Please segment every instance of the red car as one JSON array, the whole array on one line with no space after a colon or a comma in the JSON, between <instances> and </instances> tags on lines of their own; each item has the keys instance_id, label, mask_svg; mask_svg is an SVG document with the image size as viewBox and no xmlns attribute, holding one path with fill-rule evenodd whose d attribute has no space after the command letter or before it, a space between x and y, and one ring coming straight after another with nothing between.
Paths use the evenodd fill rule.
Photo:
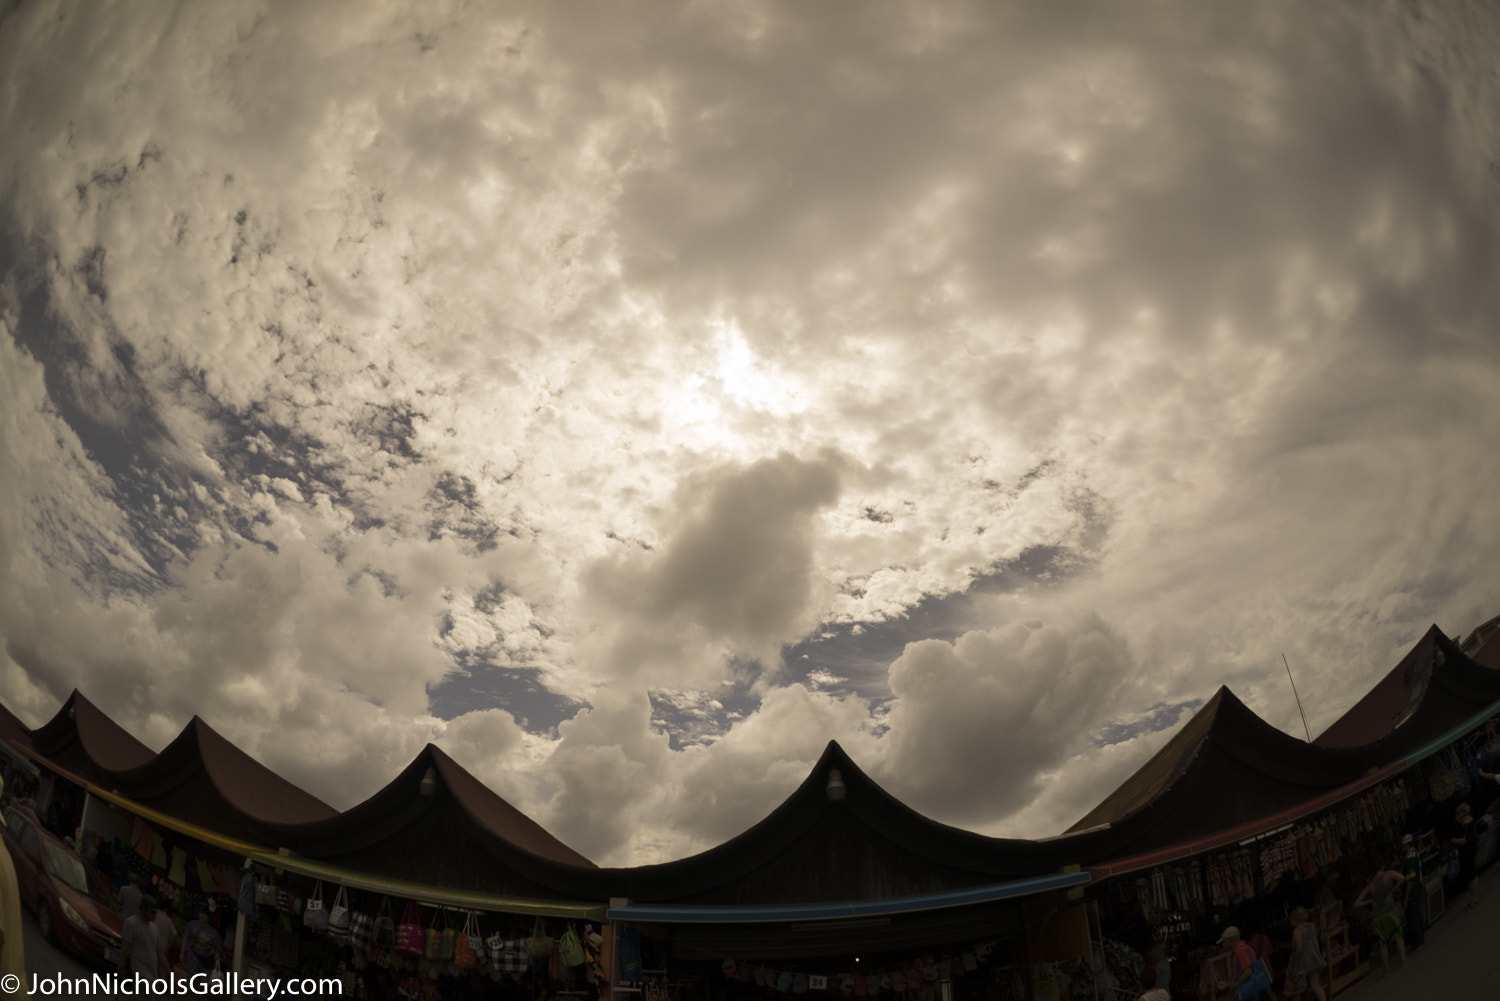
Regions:
<instances>
[{"instance_id":1,"label":"red car","mask_svg":"<svg viewBox=\"0 0 1500 1001\"><path fill-rule=\"evenodd\" d=\"M35 910L42 936L111 969L119 963L123 922L95 872L68 844L45 829L29 808L13 807L5 811L4 843L12 858L19 885L21 899Z\"/></svg>"}]
</instances>

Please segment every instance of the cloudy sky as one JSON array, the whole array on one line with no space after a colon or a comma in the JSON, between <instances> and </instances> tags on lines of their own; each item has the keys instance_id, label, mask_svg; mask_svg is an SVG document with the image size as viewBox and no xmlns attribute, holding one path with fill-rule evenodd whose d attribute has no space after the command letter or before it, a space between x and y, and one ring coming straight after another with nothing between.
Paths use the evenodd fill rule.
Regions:
<instances>
[{"instance_id":1,"label":"cloudy sky","mask_svg":"<svg viewBox=\"0 0 1500 1001\"><path fill-rule=\"evenodd\" d=\"M992 835L1049 836L1083 815L1223 683L1277 727L1303 734L1281 655L1291 662L1314 734L1336 718L1434 622L1457 635L1500 610L1500 72L1500 11L1486 2L1262 4L737 3L0 3L0 700L35 725L76 687L155 748L196 713L276 769L341 808L372 793L431 740L596 862L622 864L678 858L739 833L790 793L831 738L896 795L934 818Z\"/></svg>"}]
</instances>

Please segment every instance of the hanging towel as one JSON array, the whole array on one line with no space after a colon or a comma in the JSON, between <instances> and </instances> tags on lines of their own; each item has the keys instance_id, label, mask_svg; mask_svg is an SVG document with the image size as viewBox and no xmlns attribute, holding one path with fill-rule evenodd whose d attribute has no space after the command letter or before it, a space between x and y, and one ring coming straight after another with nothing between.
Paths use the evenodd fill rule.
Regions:
<instances>
[{"instance_id":1,"label":"hanging towel","mask_svg":"<svg viewBox=\"0 0 1500 1001\"><path fill-rule=\"evenodd\" d=\"M154 833L146 824L137 822L137 835L134 841L135 853L143 859L150 860L152 856L152 849Z\"/></svg>"}]
</instances>

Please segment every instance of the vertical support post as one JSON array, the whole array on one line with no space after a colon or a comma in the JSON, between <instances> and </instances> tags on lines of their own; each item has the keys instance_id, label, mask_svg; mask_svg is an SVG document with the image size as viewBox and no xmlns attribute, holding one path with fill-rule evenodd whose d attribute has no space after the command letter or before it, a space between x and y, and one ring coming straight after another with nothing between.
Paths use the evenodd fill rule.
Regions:
<instances>
[{"instance_id":1,"label":"vertical support post","mask_svg":"<svg viewBox=\"0 0 1500 1001\"><path fill-rule=\"evenodd\" d=\"M247 921L244 912L236 905L236 921L234 937L232 972L241 975L245 974L245 945L247 937ZM242 872L250 871L253 865L252 860L247 857L244 861Z\"/></svg>"}]
</instances>

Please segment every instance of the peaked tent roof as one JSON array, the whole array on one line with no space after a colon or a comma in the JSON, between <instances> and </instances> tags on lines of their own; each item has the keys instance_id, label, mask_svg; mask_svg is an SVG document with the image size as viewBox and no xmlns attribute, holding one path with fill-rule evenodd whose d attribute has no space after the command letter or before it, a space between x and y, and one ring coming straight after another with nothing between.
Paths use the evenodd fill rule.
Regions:
<instances>
[{"instance_id":1,"label":"peaked tent roof","mask_svg":"<svg viewBox=\"0 0 1500 1001\"><path fill-rule=\"evenodd\" d=\"M429 743L395 779L361 803L333 817L306 824L279 826L276 845L334 865L395 879L518 896L578 895L594 888L594 864L556 838L493 791L437 747ZM421 788L429 769L435 781L428 795Z\"/></svg>"},{"instance_id":2,"label":"peaked tent roof","mask_svg":"<svg viewBox=\"0 0 1500 1001\"><path fill-rule=\"evenodd\" d=\"M496 895L555 897L565 887L597 891L596 867L492 791L440 749L429 744L391 783L362 803L342 813L265 767L196 715L167 747L155 754L75 690L47 725L23 734L36 756L75 777L157 814L241 843L298 850L313 860L407 883L439 885ZM438 781L432 797L422 795L421 782L430 768Z\"/></svg>"},{"instance_id":3,"label":"peaked tent roof","mask_svg":"<svg viewBox=\"0 0 1500 1001\"><path fill-rule=\"evenodd\" d=\"M933 821L902 803L870 779L835 742L830 742L806 779L782 804L756 825L716 847L681 860L609 872L618 895L638 902L734 906L858 901L937 893L1052 873L1079 860L1067 840L1041 842L991 838ZM835 770L843 785L842 799L833 799L828 789Z\"/></svg>"},{"instance_id":4,"label":"peaked tent roof","mask_svg":"<svg viewBox=\"0 0 1500 1001\"><path fill-rule=\"evenodd\" d=\"M144 764L129 769L110 769L95 763L108 777L99 784L145 806L201 827L254 843L269 844L276 826L328 819L338 811L275 773L214 730L196 715L167 747Z\"/></svg>"},{"instance_id":5,"label":"peaked tent roof","mask_svg":"<svg viewBox=\"0 0 1500 1001\"><path fill-rule=\"evenodd\" d=\"M1059 869L1078 861L1071 838L1042 842L990 838L933 821L901 803L866 776L836 742L830 742L806 779L779 807L745 832L696 856L661 864L600 872L611 896L629 898L630 904L610 912L625 919L673 921L672 954L706 958L748 952L765 958L822 956L864 950L946 944L956 939L1017 934L1026 926L1019 897L1087 880L1084 873L1060 874ZM835 770L843 787L841 799L830 795L830 781Z\"/></svg>"},{"instance_id":6,"label":"peaked tent roof","mask_svg":"<svg viewBox=\"0 0 1500 1001\"><path fill-rule=\"evenodd\" d=\"M1500 701L1500 672L1475 663L1434 624L1383 679L1312 742L1324 748L1365 747L1383 762L1399 761L1434 739Z\"/></svg>"},{"instance_id":7,"label":"peaked tent roof","mask_svg":"<svg viewBox=\"0 0 1500 1001\"><path fill-rule=\"evenodd\" d=\"M1227 687L1222 687L1159 752L1069 830L1080 833L1109 824L1088 842L1090 861L1200 839L1213 834L1254 824L1258 819L1276 815L1353 782L1368 770L1372 760L1368 750L1314 747L1271 726L1242 703Z\"/></svg>"},{"instance_id":8,"label":"peaked tent roof","mask_svg":"<svg viewBox=\"0 0 1500 1001\"><path fill-rule=\"evenodd\" d=\"M75 689L50 721L28 733L32 748L52 762L89 781L107 780L116 770L127 770L144 765L155 757L155 753L127 731Z\"/></svg>"}]
</instances>

